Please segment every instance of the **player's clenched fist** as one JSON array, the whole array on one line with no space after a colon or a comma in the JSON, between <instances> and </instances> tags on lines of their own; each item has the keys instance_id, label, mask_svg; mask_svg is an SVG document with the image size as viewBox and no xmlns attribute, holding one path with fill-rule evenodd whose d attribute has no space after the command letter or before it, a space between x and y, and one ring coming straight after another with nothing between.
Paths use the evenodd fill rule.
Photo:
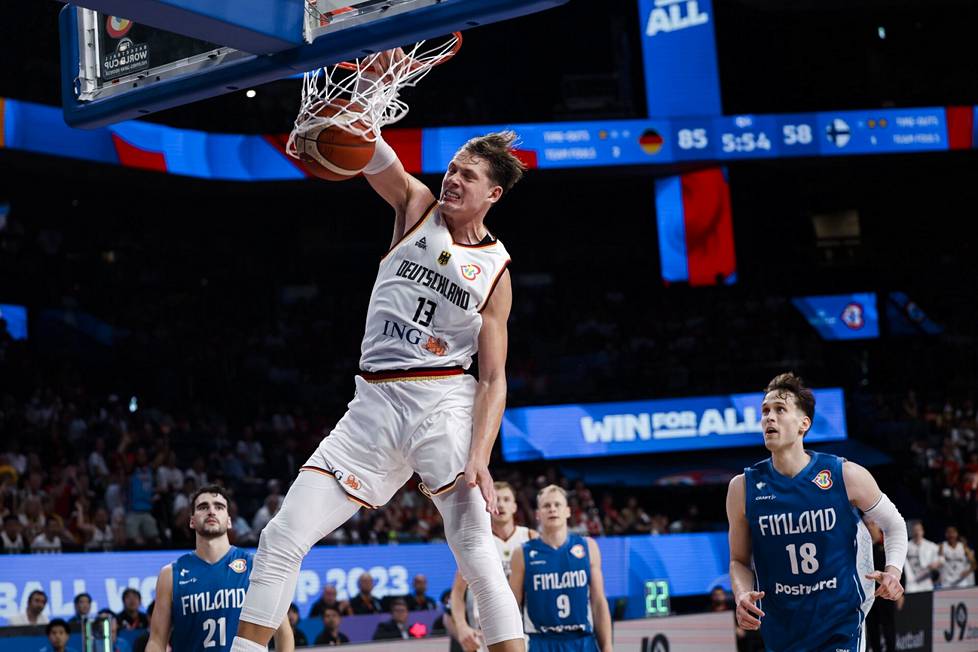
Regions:
<instances>
[{"instance_id":1,"label":"player's clenched fist","mask_svg":"<svg viewBox=\"0 0 978 652\"><path fill-rule=\"evenodd\" d=\"M764 616L764 613L755 603L764 597L765 593L762 591L745 591L738 595L736 602L736 617L738 625L745 630L757 630L761 627L760 618Z\"/></svg>"}]
</instances>

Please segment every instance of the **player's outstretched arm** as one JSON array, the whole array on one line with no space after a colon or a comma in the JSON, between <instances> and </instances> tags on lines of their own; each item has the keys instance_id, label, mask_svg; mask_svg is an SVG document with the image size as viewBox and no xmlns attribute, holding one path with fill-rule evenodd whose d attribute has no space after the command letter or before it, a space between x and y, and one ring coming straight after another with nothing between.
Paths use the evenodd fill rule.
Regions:
<instances>
[{"instance_id":1,"label":"player's outstretched arm","mask_svg":"<svg viewBox=\"0 0 978 652\"><path fill-rule=\"evenodd\" d=\"M764 597L764 591L754 591L754 577L751 568L751 539L749 526L745 511L745 483L743 473L733 478L729 483L726 501L726 508L729 524L730 574L733 592L735 597L737 625L746 630L758 630L760 626L760 619L764 613L755 603Z\"/></svg>"},{"instance_id":2,"label":"player's outstretched arm","mask_svg":"<svg viewBox=\"0 0 978 652\"><path fill-rule=\"evenodd\" d=\"M600 550L597 544L592 538L588 537L587 542L589 550L591 576L589 590L590 598L594 619L595 634L600 652L613 652L611 617L610 610L605 593Z\"/></svg>"},{"instance_id":3,"label":"player's outstretched arm","mask_svg":"<svg viewBox=\"0 0 978 652\"><path fill-rule=\"evenodd\" d=\"M479 633L468 624L466 611L465 594L469 585L457 569L451 589L450 599L451 611L451 618L456 631L456 639L466 652L473 652L480 648Z\"/></svg>"},{"instance_id":4,"label":"player's outstretched arm","mask_svg":"<svg viewBox=\"0 0 978 652\"><path fill-rule=\"evenodd\" d=\"M292 628L287 614L279 627L274 633L275 649L282 652L294 652L295 648L295 643Z\"/></svg>"},{"instance_id":5,"label":"player's outstretched arm","mask_svg":"<svg viewBox=\"0 0 978 652\"><path fill-rule=\"evenodd\" d=\"M363 172L369 184L395 211L395 225L392 246L421 219L426 209L434 200L434 195L426 186L407 172L391 147L380 137L377 141L374 155Z\"/></svg>"},{"instance_id":6,"label":"player's outstretched arm","mask_svg":"<svg viewBox=\"0 0 978 652\"><path fill-rule=\"evenodd\" d=\"M511 572L509 578L509 583L516 599L518 607L522 610L523 598L523 593L525 570L524 550L521 546L511 557Z\"/></svg>"},{"instance_id":7,"label":"player's outstretched arm","mask_svg":"<svg viewBox=\"0 0 978 652\"><path fill-rule=\"evenodd\" d=\"M173 585L172 564L168 564L162 568L157 581L152 619L150 625L150 636L145 649L146 652L166 652L169 641L172 619L172 591Z\"/></svg>"},{"instance_id":8,"label":"player's outstretched arm","mask_svg":"<svg viewBox=\"0 0 978 652\"><path fill-rule=\"evenodd\" d=\"M480 331L478 344L479 366L479 380L474 403L473 431L468 460L465 469L465 480L469 487L478 486L486 502L486 511L497 514L495 489L488 468L490 454L499 430L505 406L507 387L505 368L508 348L508 335L507 324L512 304L512 289L510 275L507 269L502 274L497 286L482 311L483 324Z\"/></svg>"},{"instance_id":9,"label":"player's outstretched arm","mask_svg":"<svg viewBox=\"0 0 978 652\"><path fill-rule=\"evenodd\" d=\"M896 507L880 489L872 474L862 466L846 460L843 464L843 477L849 499L852 504L863 512L863 520L877 523L883 533L886 567L883 571L877 570L867 575L867 579L874 579L879 585L874 595L895 601L903 596L904 590L901 580L908 547L908 541L906 523Z\"/></svg>"}]
</instances>

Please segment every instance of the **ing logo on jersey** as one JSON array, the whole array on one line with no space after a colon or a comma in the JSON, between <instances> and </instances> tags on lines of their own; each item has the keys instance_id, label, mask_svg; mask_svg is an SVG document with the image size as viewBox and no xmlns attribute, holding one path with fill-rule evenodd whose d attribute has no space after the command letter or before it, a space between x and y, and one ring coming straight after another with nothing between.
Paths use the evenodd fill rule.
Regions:
<instances>
[{"instance_id":1,"label":"ing logo on jersey","mask_svg":"<svg viewBox=\"0 0 978 652\"><path fill-rule=\"evenodd\" d=\"M427 341L422 348L427 351L439 356L445 356L448 349L448 346L444 339L429 336Z\"/></svg>"},{"instance_id":2,"label":"ing logo on jersey","mask_svg":"<svg viewBox=\"0 0 978 652\"><path fill-rule=\"evenodd\" d=\"M461 270L462 274L465 279L470 281L474 281L476 277L480 274L482 270L478 265L472 264L466 264L461 266Z\"/></svg>"},{"instance_id":3,"label":"ing logo on jersey","mask_svg":"<svg viewBox=\"0 0 978 652\"><path fill-rule=\"evenodd\" d=\"M828 490L834 485L831 477L831 472L828 470L822 470L812 480L814 484L823 490Z\"/></svg>"},{"instance_id":4,"label":"ing logo on jersey","mask_svg":"<svg viewBox=\"0 0 978 652\"><path fill-rule=\"evenodd\" d=\"M245 572L247 569L247 564L246 560L242 558L232 560L228 565L233 571L240 574Z\"/></svg>"},{"instance_id":5,"label":"ing logo on jersey","mask_svg":"<svg viewBox=\"0 0 978 652\"><path fill-rule=\"evenodd\" d=\"M570 553L574 556L579 559L583 559L585 556L585 551L583 545L577 544L570 549Z\"/></svg>"},{"instance_id":6,"label":"ing logo on jersey","mask_svg":"<svg viewBox=\"0 0 978 652\"><path fill-rule=\"evenodd\" d=\"M348 474L343 481L343 483L352 489L357 490L361 489L363 485L361 481L352 474Z\"/></svg>"},{"instance_id":7,"label":"ing logo on jersey","mask_svg":"<svg viewBox=\"0 0 978 652\"><path fill-rule=\"evenodd\" d=\"M440 265L447 265L451 257L451 253L447 251L442 251L437 260Z\"/></svg>"}]
</instances>

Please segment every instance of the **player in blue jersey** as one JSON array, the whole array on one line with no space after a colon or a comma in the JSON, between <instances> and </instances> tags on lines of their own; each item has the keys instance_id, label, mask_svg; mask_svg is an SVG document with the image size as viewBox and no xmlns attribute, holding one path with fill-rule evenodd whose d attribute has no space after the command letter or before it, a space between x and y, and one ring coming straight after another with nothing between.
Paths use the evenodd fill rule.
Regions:
<instances>
[{"instance_id":1,"label":"player in blue jersey","mask_svg":"<svg viewBox=\"0 0 978 652\"><path fill-rule=\"evenodd\" d=\"M612 637L610 612L605 595L599 548L593 539L568 532L567 522L571 515L564 489L550 484L537 494L537 515L541 537L526 542L512 557L510 585L524 613L524 628L529 637L529 649L533 652L595 652L612 652Z\"/></svg>"},{"instance_id":2,"label":"player in blue jersey","mask_svg":"<svg viewBox=\"0 0 978 652\"><path fill-rule=\"evenodd\" d=\"M815 414L815 396L796 375L789 373L778 375L767 386L761 409L761 424L770 458L751 466L729 483L726 506L729 521L730 573L736 604L737 623L746 630L759 630L768 650L775 652L858 652L864 649L863 623L875 596L896 601L904 592L900 582L908 541L905 522L892 502L880 490L873 476L863 467L837 456L804 450L803 437L811 428ZM872 542L863 520L876 523L884 533L886 569L873 569Z\"/></svg>"},{"instance_id":3,"label":"player in blue jersey","mask_svg":"<svg viewBox=\"0 0 978 652\"><path fill-rule=\"evenodd\" d=\"M166 652L168 643L175 652L190 652L200 650L211 652L226 652L230 650L253 565L253 554L230 545L227 533L231 525L228 509L229 499L223 488L217 485L209 485L198 490L190 500L193 506L189 527L195 531L196 546L194 551L163 567L157 581L155 605L146 652ZM294 652L294 640L287 616L275 634L276 649L285 652Z\"/></svg>"}]
</instances>

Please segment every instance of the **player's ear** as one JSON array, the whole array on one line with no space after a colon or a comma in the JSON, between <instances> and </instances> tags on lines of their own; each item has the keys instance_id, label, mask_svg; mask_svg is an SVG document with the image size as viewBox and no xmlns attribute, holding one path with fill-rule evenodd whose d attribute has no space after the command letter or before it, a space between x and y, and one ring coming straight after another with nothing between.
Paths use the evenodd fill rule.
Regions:
<instances>
[{"instance_id":1,"label":"player's ear","mask_svg":"<svg viewBox=\"0 0 978 652\"><path fill-rule=\"evenodd\" d=\"M498 185L491 187L488 199L491 203L496 203L501 197L503 193L502 187Z\"/></svg>"},{"instance_id":2,"label":"player's ear","mask_svg":"<svg viewBox=\"0 0 978 652\"><path fill-rule=\"evenodd\" d=\"M803 417L800 426L801 426L800 431L800 436L804 436L811 429L812 421L807 415Z\"/></svg>"}]
</instances>

